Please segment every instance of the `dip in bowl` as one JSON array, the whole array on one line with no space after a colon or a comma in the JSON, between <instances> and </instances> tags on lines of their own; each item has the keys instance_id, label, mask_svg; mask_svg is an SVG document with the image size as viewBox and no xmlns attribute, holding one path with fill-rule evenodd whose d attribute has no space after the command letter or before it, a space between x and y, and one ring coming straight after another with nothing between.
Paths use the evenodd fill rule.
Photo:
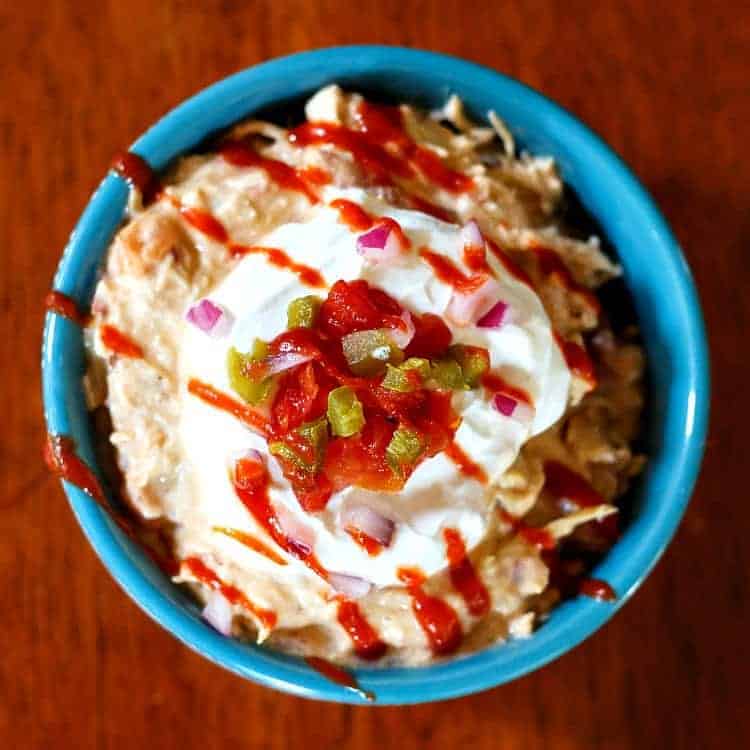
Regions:
<instances>
[{"instance_id":1,"label":"dip in bowl","mask_svg":"<svg viewBox=\"0 0 750 750\"><path fill-rule=\"evenodd\" d=\"M469 64L426 53L366 47L353 64L344 63L350 50L333 50L297 56L255 68L218 84L174 111L132 148L157 171L217 133L263 109L273 108L279 111L335 81L347 91L363 90L368 94L435 109L444 105L449 94L458 94L475 120L480 120L488 110L494 110L506 123L523 148L536 155L552 156L558 163L564 178L600 225L604 236L613 244L626 281L635 298L635 306L650 369L650 417L646 452L650 459L633 497L633 516L622 535L591 575L606 581L619 595L614 602L574 598L551 610L537 607L548 620L527 640L513 640L496 646L488 645L497 638L483 636L477 646L487 646L475 654L457 656L433 666L362 668L355 659L355 674L362 689L381 703L425 701L462 694L494 685L537 667L578 642L605 620L632 591L658 557L678 521L696 471L703 438L708 397L704 346L700 317L679 251L647 198L613 155L579 124L540 97L498 75ZM199 618L199 608L149 561L141 547L124 537L114 522L78 490L68 485L76 512L92 542L114 575L142 606L179 637L222 665L265 683L305 695L338 700L364 701L364 693L327 681L299 659L268 648L251 646L216 634ZM363 595L361 582L386 588L395 584L401 568L414 568L404 556L414 544L398 544L404 537L398 523L430 540L419 555L419 563L428 568L427 575L441 571L436 551L446 530L457 533L458 541L473 548L486 530L477 526L477 518L487 518L465 503L461 514L445 524L445 513L435 523L435 512L395 519L381 496L364 503L360 492L353 504L338 506L333 518L323 522L318 535L328 534L330 543L315 556L323 558L325 575L312 571L348 602ZM512 436L520 430L529 436L536 426L541 431L550 426L563 412L558 399L545 400L540 383L558 383L576 368L550 365L534 379L517 361L511 369L521 380L511 379L510 388L495 386L488 395L486 382L476 386L465 378L460 383L452 382L454 405L461 399L463 424L448 436L465 453L477 444L477 430L468 443L461 443L460 431L465 424L484 424L490 411L486 408L475 421L469 417L480 408L495 407L490 433ZM78 455L90 466L96 466L93 448L95 438L86 413L81 382L84 366L80 329L56 314L48 319L45 340L45 397L50 435L71 437ZM119 178L110 175L92 200L67 251L54 287L75 300L82 309L87 309L106 248L122 218L127 189ZM437 248L442 259L449 247L467 245L466 235L473 233L468 216L461 216L451 231L443 218L424 220L425 212L401 205L399 196L387 195L367 196L367 212L375 216L372 226L357 228L358 239L377 230L384 216L405 231L406 241L425 263L418 266L442 267L446 264L430 255ZM505 278L498 265L493 272L507 288L501 296L495 288L490 309L479 309L476 296L457 294L458 300L447 297L435 303L452 321L453 340L445 345L472 346L482 342L461 338L468 327L481 323L503 301L510 300L510 309L523 310L517 325L504 329L541 330L535 322L535 308L519 302L524 292L515 286L519 279ZM204 554L183 554L177 578L196 585L200 596L202 583L210 592L228 595L208 612L209 619L217 624L216 609L226 611L226 600L238 599L249 600L248 591L210 567L213 553L203 548ZM368 581L369 561L366 553L355 549L352 540L336 530L342 516L361 518L363 505L371 511L376 504L376 517L397 525L394 541L381 531L380 543L387 548ZM425 430L401 437L401 449L390 451L397 464L394 473L404 472L407 488L423 468L443 454L448 455L441 437L425 440ZM105 319L117 301L97 294L99 304L94 305L96 345L116 342L108 348L125 360L138 360L133 354L151 345L121 330L129 321L116 321L120 327ZM400 357L385 357L393 383L404 377L404 364L410 360L428 360L425 386L427 400L448 389L444 376L444 352L409 351L409 342L403 342ZM320 513L320 500L310 496L309 487L302 487L294 470L294 454L289 452L289 430L277 442L287 447L261 459L264 467L278 469L293 486L298 504ZM255 237L231 242L209 220L199 218L203 208L188 195L167 193L167 198L180 205L173 206L179 217L196 219L191 223L204 235L212 235L220 244L256 248ZM406 611L410 619L424 624L418 615L444 599L422 589L420 580L403 580L403 603L394 607L394 612ZM394 658L392 664L421 664L431 661L430 648L398 648L404 631L398 631L394 637L383 636L384 651L404 658ZM326 644L320 653L300 646L296 638L274 641L272 633L268 638L275 647L317 658L331 656L336 663L350 663L347 653L336 645ZM303 550L315 546L287 527L282 536L293 563L301 561L310 567L311 555ZM249 602L249 609L255 609L256 636L264 640L263 621L273 630L272 616L277 617L279 607L267 607L271 593L259 602ZM213 306L240 320L257 321L257 313L234 309L231 289L218 292ZM393 287L379 267L379 259L364 258L368 282L378 281L375 288L396 294L401 280ZM329 303L341 274L337 272L320 291L328 328L342 317ZM335 446L337 439L350 439L353 427L339 424L328 393L328 437ZM388 312L397 319L407 309L418 333L425 310L414 300ZM550 344L555 333L549 324L545 333L529 337L546 352L544 361L551 363L557 348ZM195 343L189 347L196 366L212 358L204 347L206 330L197 330ZM233 461L232 479L235 490L248 490L248 468ZM311 222L320 221L319 233L339 232L332 207ZM343 330L344 336L385 330L406 333L385 321L376 321L377 326ZM347 377L373 377L377 374L366 370L373 364L356 357L346 362L351 367L364 369L347 373ZM295 254L295 238L274 237L298 268L305 266ZM399 448L395 431L413 427L417 416L411 412L409 425L386 428L382 442L389 448L394 440ZM377 412L365 404L365 424L385 423L394 414ZM207 383L210 373L197 381L214 389L194 385L190 394L214 397L216 384ZM353 236L343 240L353 246L384 250L394 244L360 241ZM346 490L334 469L350 454L344 451L341 459L326 471L337 490ZM262 338L273 345L283 326L276 319L268 324L274 329L263 333ZM502 533L513 531L520 516L510 513L501 521L510 527ZM340 615L341 603L330 602L329 610L339 610L339 623L357 618L348 610L348 616ZM241 353L249 356L250 336L257 336L259 331L246 331ZM208 435L199 419L187 433L194 436ZM428 627L414 628L414 643L436 629ZM525 620L507 619L503 626L523 629L528 628ZM348 393L343 422L357 412ZM52 458L62 467L63 447L58 440ZM191 267L190 252L176 253L184 269ZM428 481L443 485L449 480L438 472L427 476ZM352 194L326 196L325 203L352 199ZM526 555L515 555L513 561L528 560L519 567L528 569L534 562ZM442 658L456 648L432 648L432 654ZM345 282L361 278L362 272L347 272ZM124 471L132 500L135 481ZM199 449L207 454L217 440L211 440ZM357 388L340 379L334 384L338 388ZM371 493L374 487L355 482L353 486ZM541 594L545 587L530 588L525 592L531 595ZM605 502L592 504L603 514L608 513ZM265 367L274 364L266 355L258 360ZM320 415L316 411L303 426L313 424ZM386 612L382 623L392 622L395 614ZM460 631L468 630L466 623L457 615ZM236 138L229 140L237 162ZM496 361L494 343L485 347ZM351 307L345 294L339 309ZM474 244L488 242L479 228L479 238ZM253 256L270 257L268 252L244 253ZM451 609L461 611L461 595ZM367 530L378 536L371 518ZM608 588L596 590L606 601ZM284 306L304 297L294 296L284 302ZM146 503L136 503L140 512L148 510ZM284 84L291 69L292 88ZM430 455L430 445L439 445L435 455ZM517 610L520 618L528 615L526 608ZM360 636L352 637L355 646L362 643ZM246 450L257 452L260 446L246 446ZM259 271L250 269L248 278L252 279ZM137 182L138 175L122 170ZM540 523L534 529L552 530ZM473 602L463 596L469 611ZM210 285L207 290L209 301L214 290ZM238 544L237 533L228 542ZM427 284L420 278L414 288ZM297 362L294 367L303 367L310 363ZM537 540L530 546L547 546ZM518 394L531 391L530 399ZM539 257L536 245L530 253ZM649 257L649 263L641 263L641 257ZM224 533L230 527L221 520ZM289 597L282 594L278 601L286 601ZM283 347L270 355L284 353ZM572 390L567 380L563 389ZM325 596L325 587L316 593ZM655 314L657 299L661 309ZM546 415L537 425L539 414ZM376 202L388 198L383 206ZM515 422L509 426L502 418ZM415 443L423 447L412 451ZM363 198L355 201L361 208ZM179 239L171 244L181 247ZM346 352L346 340L340 339ZM159 554L165 550L157 544ZM218 525L213 519L211 529Z\"/></svg>"}]
</instances>

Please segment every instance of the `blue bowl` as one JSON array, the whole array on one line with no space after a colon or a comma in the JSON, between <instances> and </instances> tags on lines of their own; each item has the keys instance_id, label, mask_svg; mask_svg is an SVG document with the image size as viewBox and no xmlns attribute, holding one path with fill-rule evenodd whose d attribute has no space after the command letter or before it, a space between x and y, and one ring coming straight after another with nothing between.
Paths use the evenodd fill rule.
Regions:
<instances>
[{"instance_id":1,"label":"blue bowl","mask_svg":"<svg viewBox=\"0 0 750 750\"><path fill-rule=\"evenodd\" d=\"M647 440L650 459L645 474L634 491L634 520L594 574L609 581L621 596L614 604L581 598L563 603L529 640L511 642L429 667L355 670L361 685L375 694L377 704L412 704L460 696L502 684L536 669L576 646L605 622L630 597L659 559L684 513L700 465L706 433L709 404L708 354L702 315L688 267L676 241L648 194L618 157L583 124L543 96L494 71L455 58L418 50L375 46L359 46L316 50L270 61L237 74L206 89L168 114L135 142L132 149L159 170L215 132L260 109L285 107L330 82L431 106L441 104L450 93L458 93L477 118L492 107L504 118L520 143L531 152L555 157L564 177L615 248L634 301L649 359L650 415ZM204 624L194 603L156 568L135 544L130 543L102 510L75 486L64 484L70 504L89 541L116 580L143 610L187 645L219 665L258 683L305 697L352 703L364 702L358 694L324 679L299 659L222 637ZM48 432L72 435L83 458L94 467L93 433L81 390L84 356L81 329L60 316L46 315L42 354L44 403ZM110 173L95 192L71 237L55 277L54 286L87 308L108 243L122 220L128 189L120 178Z\"/></svg>"}]
</instances>

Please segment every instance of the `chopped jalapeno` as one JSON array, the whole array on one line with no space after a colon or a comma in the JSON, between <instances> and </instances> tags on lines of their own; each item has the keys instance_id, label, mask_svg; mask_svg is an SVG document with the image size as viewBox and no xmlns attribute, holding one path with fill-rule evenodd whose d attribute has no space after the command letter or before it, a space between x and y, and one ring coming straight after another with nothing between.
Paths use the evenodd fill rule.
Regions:
<instances>
[{"instance_id":1,"label":"chopped jalapeno","mask_svg":"<svg viewBox=\"0 0 750 750\"><path fill-rule=\"evenodd\" d=\"M421 377L416 369L406 368L404 364L398 367L387 364L387 371L380 385L385 389L401 392L412 392L421 386Z\"/></svg>"},{"instance_id":2,"label":"chopped jalapeno","mask_svg":"<svg viewBox=\"0 0 750 750\"><path fill-rule=\"evenodd\" d=\"M314 327L320 308L322 300L315 296L305 296L293 300L289 303L287 311L288 327L290 329L302 327L306 328L310 328Z\"/></svg>"},{"instance_id":3,"label":"chopped jalapeno","mask_svg":"<svg viewBox=\"0 0 750 750\"><path fill-rule=\"evenodd\" d=\"M343 353L352 372L359 376L372 376L381 374L385 372L387 364L397 365L403 361L403 352L392 341L382 329L369 330L354 332L343 337L342 342Z\"/></svg>"},{"instance_id":4,"label":"chopped jalapeno","mask_svg":"<svg viewBox=\"0 0 750 750\"><path fill-rule=\"evenodd\" d=\"M423 453L425 449L424 441L420 433L415 430L403 427L399 427L394 433L386 449L386 459L392 471L402 477L406 470L412 467Z\"/></svg>"},{"instance_id":5,"label":"chopped jalapeno","mask_svg":"<svg viewBox=\"0 0 750 750\"><path fill-rule=\"evenodd\" d=\"M312 447L315 458L315 467L319 469L322 465L328 439L328 423L326 417L321 417L314 421L303 424L297 430L298 434Z\"/></svg>"},{"instance_id":6,"label":"chopped jalapeno","mask_svg":"<svg viewBox=\"0 0 750 750\"><path fill-rule=\"evenodd\" d=\"M251 352L243 354L233 347L229 349L227 356L227 369L231 388L244 400L254 405L259 403L267 398L271 390L273 383L272 378L266 378L258 381L246 376L246 369L251 364L262 360L267 356L268 345L260 339L255 339Z\"/></svg>"},{"instance_id":7,"label":"chopped jalapeno","mask_svg":"<svg viewBox=\"0 0 750 750\"><path fill-rule=\"evenodd\" d=\"M280 441L273 441L269 443L269 450L271 454L289 463L298 469L308 472L312 472L315 468L310 464L292 448L288 445Z\"/></svg>"},{"instance_id":8,"label":"chopped jalapeno","mask_svg":"<svg viewBox=\"0 0 750 750\"><path fill-rule=\"evenodd\" d=\"M357 397L353 389L347 386L341 386L329 392L328 401L327 416L331 426L332 433L337 436L348 437L358 433L364 425L365 421L362 404Z\"/></svg>"},{"instance_id":9,"label":"chopped jalapeno","mask_svg":"<svg viewBox=\"0 0 750 750\"><path fill-rule=\"evenodd\" d=\"M465 383L468 387L473 388L478 386L481 378L489 369L490 361L489 354L486 349L479 347L461 344L450 347L449 353L460 365Z\"/></svg>"},{"instance_id":10,"label":"chopped jalapeno","mask_svg":"<svg viewBox=\"0 0 750 750\"><path fill-rule=\"evenodd\" d=\"M432 363L431 372L431 377L435 382L439 389L457 390L466 388L463 373L460 365L456 360L449 358L443 358Z\"/></svg>"}]
</instances>

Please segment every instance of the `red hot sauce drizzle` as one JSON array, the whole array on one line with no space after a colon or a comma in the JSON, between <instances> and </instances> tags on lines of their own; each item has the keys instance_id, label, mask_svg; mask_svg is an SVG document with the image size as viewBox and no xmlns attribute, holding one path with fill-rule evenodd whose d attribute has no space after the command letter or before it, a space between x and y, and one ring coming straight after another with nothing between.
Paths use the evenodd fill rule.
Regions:
<instances>
[{"instance_id":1,"label":"red hot sauce drizzle","mask_svg":"<svg viewBox=\"0 0 750 750\"><path fill-rule=\"evenodd\" d=\"M360 685L352 673L336 665L325 659L318 657L308 657L304 659L308 665L327 679L335 683L350 689L358 693L361 697L370 702L375 701L376 697L374 693L364 690Z\"/></svg>"},{"instance_id":2,"label":"red hot sauce drizzle","mask_svg":"<svg viewBox=\"0 0 750 750\"><path fill-rule=\"evenodd\" d=\"M215 217L210 213L202 209L183 206L178 207L181 214L186 221L196 229L217 242L224 244L229 241L229 236L227 231L223 224Z\"/></svg>"},{"instance_id":3,"label":"red hot sauce drizzle","mask_svg":"<svg viewBox=\"0 0 750 750\"><path fill-rule=\"evenodd\" d=\"M139 190L142 196L143 204L147 205L153 201L161 191L161 185L156 175L148 163L141 156L129 151L125 151L116 155L111 164L111 169L126 180L132 187Z\"/></svg>"},{"instance_id":4,"label":"red hot sauce drizzle","mask_svg":"<svg viewBox=\"0 0 750 750\"><path fill-rule=\"evenodd\" d=\"M449 566L449 574L452 585L462 596L471 614L477 617L485 615L489 609L490 603L490 596L487 589L479 577L471 561L468 556L464 542L459 532L452 528L445 528L443 532Z\"/></svg>"},{"instance_id":5,"label":"red hot sauce drizzle","mask_svg":"<svg viewBox=\"0 0 750 750\"><path fill-rule=\"evenodd\" d=\"M451 260L427 247L422 247L419 251L420 256L428 263L439 280L452 287L459 293L469 293L475 291L486 280L487 276L483 274L468 276L461 271Z\"/></svg>"},{"instance_id":6,"label":"red hot sauce drizzle","mask_svg":"<svg viewBox=\"0 0 750 750\"><path fill-rule=\"evenodd\" d=\"M191 379L187 386L188 392L210 405L230 414L257 433L263 436L268 435L268 426L266 420L260 413L249 406L220 391L212 386L196 379Z\"/></svg>"},{"instance_id":7,"label":"red hot sauce drizzle","mask_svg":"<svg viewBox=\"0 0 750 750\"><path fill-rule=\"evenodd\" d=\"M601 601L612 602L617 600L617 595L612 586L605 581L599 579L587 578L580 582L578 591L580 595L586 596Z\"/></svg>"},{"instance_id":8,"label":"red hot sauce drizzle","mask_svg":"<svg viewBox=\"0 0 750 750\"><path fill-rule=\"evenodd\" d=\"M326 284L324 277L314 268L294 261L282 250L278 248L255 246L247 246L236 244L229 244L229 251L234 256L241 256L257 254L264 256L271 265L284 270L288 270L297 275L301 282L311 287L318 288L324 288Z\"/></svg>"},{"instance_id":9,"label":"red hot sauce drizzle","mask_svg":"<svg viewBox=\"0 0 750 750\"><path fill-rule=\"evenodd\" d=\"M456 651L460 646L463 635L461 625L455 610L442 599L426 594L422 587L426 577L422 571L416 568L401 567L398 571L398 577L405 584L412 599L412 607L414 614L429 642L431 649L435 655L447 655Z\"/></svg>"},{"instance_id":10,"label":"red hot sauce drizzle","mask_svg":"<svg viewBox=\"0 0 750 750\"><path fill-rule=\"evenodd\" d=\"M488 390L493 393L501 393L509 396L528 405L533 405L531 397L522 389L512 385L509 383L497 373L487 372L481 378L482 385Z\"/></svg>"},{"instance_id":11,"label":"red hot sauce drizzle","mask_svg":"<svg viewBox=\"0 0 750 750\"><path fill-rule=\"evenodd\" d=\"M252 614L261 622L263 626L269 629L273 628L277 621L277 616L274 611L263 608L249 600L241 590L234 586L226 583L198 557L188 557L182 562L193 577L205 585L220 592L231 604L238 605Z\"/></svg>"},{"instance_id":12,"label":"red hot sauce drizzle","mask_svg":"<svg viewBox=\"0 0 750 750\"><path fill-rule=\"evenodd\" d=\"M348 527L345 530L355 542L366 551L369 556L374 557L380 554L384 548L382 544L364 532L353 527Z\"/></svg>"},{"instance_id":13,"label":"red hot sauce drizzle","mask_svg":"<svg viewBox=\"0 0 750 750\"><path fill-rule=\"evenodd\" d=\"M557 542L555 538L550 532L543 528L530 526L521 519L514 516L502 508L498 507L498 512L501 519L512 527L513 532L519 536L530 545L535 546L541 550L551 550L555 549Z\"/></svg>"},{"instance_id":14,"label":"red hot sauce drizzle","mask_svg":"<svg viewBox=\"0 0 750 750\"><path fill-rule=\"evenodd\" d=\"M287 536L282 527L268 495L269 477L264 465L249 461L239 460L236 465L234 483L235 493L256 521L269 535L278 546L292 556L301 561L324 580L328 580L328 572L321 564L311 549Z\"/></svg>"},{"instance_id":15,"label":"red hot sauce drizzle","mask_svg":"<svg viewBox=\"0 0 750 750\"><path fill-rule=\"evenodd\" d=\"M72 322L83 327L87 325L89 321L89 316L81 311L74 300L66 294L56 290L52 290L46 296L44 301L45 309L55 314L59 315L68 319Z\"/></svg>"},{"instance_id":16,"label":"red hot sauce drizzle","mask_svg":"<svg viewBox=\"0 0 750 750\"><path fill-rule=\"evenodd\" d=\"M269 477L264 465L250 461L239 461L235 469L234 488L239 499L259 524L282 550L301 561L324 580L328 580L329 575L310 548L288 537L284 532L268 495ZM376 660L384 654L387 647L379 638L376 632L363 616L356 603L345 600L339 603L338 612L338 621L350 636L354 645L355 652L361 659Z\"/></svg>"},{"instance_id":17,"label":"red hot sauce drizzle","mask_svg":"<svg viewBox=\"0 0 750 750\"><path fill-rule=\"evenodd\" d=\"M108 349L114 353L126 358L139 359L144 358L144 352L141 346L126 334L115 327L111 325L106 324L101 326L100 331L101 343Z\"/></svg>"},{"instance_id":18,"label":"red hot sauce drizzle","mask_svg":"<svg viewBox=\"0 0 750 750\"><path fill-rule=\"evenodd\" d=\"M339 221L353 231L358 232L365 231L371 228L375 222L375 218L373 217L359 205L347 199L340 198L334 200L330 203L330 207L336 210L339 215Z\"/></svg>"},{"instance_id":19,"label":"red hot sauce drizzle","mask_svg":"<svg viewBox=\"0 0 750 750\"><path fill-rule=\"evenodd\" d=\"M508 273L519 281L532 288L534 286L532 281L528 274L522 269L492 240L487 236L485 240L491 252L501 264Z\"/></svg>"},{"instance_id":20,"label":"red hot sauce drizzle","mask_svg":"<svg viewBox=\"0 0 750 750\"><path fill-rule=\"evenodd\" d=\"M558 503L572 503L578 509L604 504L605 500L589 483L585 478L561 463L553 460L547 460L544 465L545 481L544 490L555 498ZM619 524L617 514L612 514L600 520L588 522L609 542L614 542L619 535Z\"/></svg>"},{"instance_id":21,"label":"red hot sauce drizzle","mask_svg":"<svg viewBox=\"0 0 750 750\"><path fill-rule=\"evenodd\" d=\"M237 529L219 527L215 527L213 530L233 539L259 554L264 556L276 564L283 566L288 565L287 561L264 543L252 535Z\"/></svg>"},{"instance_id":22,"label":"red hot sauce drizzle","mask_svg":"<svg viewBox=\"0 0 750 750\"><path fill-rule=\"evenodd\" d=\"M545 276L556 276L567 290L582 297L589 306L598 314L600 310L600 304L598 298L589 289L575 281L569 269L557 252L549 248L534 246L532 250L536 256L538 266L541 273Z\"/></svg>"},{"instance_id":23,"label":"red hot sauce drizzle","mask_svg":"<svg viewBox=\"0 0 750 750\"><path fill-rule=\"evenodd\" d=\"M483 468L472 460L461 448L454 440L445 447L445 455L455 464L461 474L467 477L474 479L482 484L486 484L488 480L486 473Z\"/></svg>"},{"instance_id":24,"label":"red hot sauce drizzle","mask_svg":"<svg viewBox=\"0 0 750 750\"><path fill-rule=\"evenodd\" d=\"M348 600L339 602L337 616L338 621L348 634L353 642L355 652L360 658L371 661L381 658L387 650L387 646L379 637L374 629L366 620L356 603Z\"/></svg>"},{"instance_id":25,"label":"red hot sauce drizzle","mask_svg":"<svg viewBox=\"0 0 750 750\"><path fill-rule=\"evenodd\" d=\"M589 383L592 387L596 385L597 380L594 363L588 354L585 348L575 342L563 339L559 334L555 332L554 336L560 348L566 363L571 372Z\"/></svg>"},{"instance_id":26,"label":"red hot sauce drizzle","mask_svg":"<svg viewBox=\"0 0 750 750\"><path fill-rule=\"evenodd\" d=\"M473 187L473 180L463 173L446 167L434 152L415 143L406 133L399 108L379 106L363 101L356 114L358 129L351 129L331 122L306 122L289 132L289 142L299 146L331 144L349 152L360 166L378 185L392 185L394 177L412 179L417 169L426 179L452 193L465 193Z\"/></svg>"},{"instance_id":27,"label":"red hot sauce drizzle","mask_svg":"<svg viewBox=\"0 0 750 750\"><path fill-rule=\"evenodd\" d=\"M220 154L230 164L242 167L256 167L265 171L269 178L281 188L302 193L312 205L320 201L317 195L311 188L309 183L318 184L324 184L331 179L325 171L318 168L308 168L308 170L298 170L282 161L262 156L249 145L241 141L229 141L221 147Z\"/></svg>"}]
</instances>

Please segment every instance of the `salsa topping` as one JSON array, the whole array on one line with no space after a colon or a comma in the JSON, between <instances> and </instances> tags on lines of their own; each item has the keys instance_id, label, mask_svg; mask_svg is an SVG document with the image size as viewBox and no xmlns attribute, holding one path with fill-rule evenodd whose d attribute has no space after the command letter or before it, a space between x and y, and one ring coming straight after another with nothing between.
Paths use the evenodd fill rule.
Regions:
<instances>
[{"instance_id":1,"label":"salsa topping","mask_svg":"<svg viewBox=\"0 0 750 750\"><path fill-rule=\"evenodd\" d=\"M451 391L477 388L489 367L489 352L479 347L452 345L450 332L437 316L409 314L391 297L362 280L336 282L325 299L302 297L289 303L288 329L269 342L255 341L249 352L229 351L227 362L230 383L235 393L248 404L269 412L269 450L276 458L302 506L309 511L322 510L332 493L351 485L373 490L399 491L419 463L450 445L460 420L451 407ZM402 350L392 339L407 336L406 348ZM366 530L358 529L356 539L366 545Z\"/></svg>"}]
</instances>

